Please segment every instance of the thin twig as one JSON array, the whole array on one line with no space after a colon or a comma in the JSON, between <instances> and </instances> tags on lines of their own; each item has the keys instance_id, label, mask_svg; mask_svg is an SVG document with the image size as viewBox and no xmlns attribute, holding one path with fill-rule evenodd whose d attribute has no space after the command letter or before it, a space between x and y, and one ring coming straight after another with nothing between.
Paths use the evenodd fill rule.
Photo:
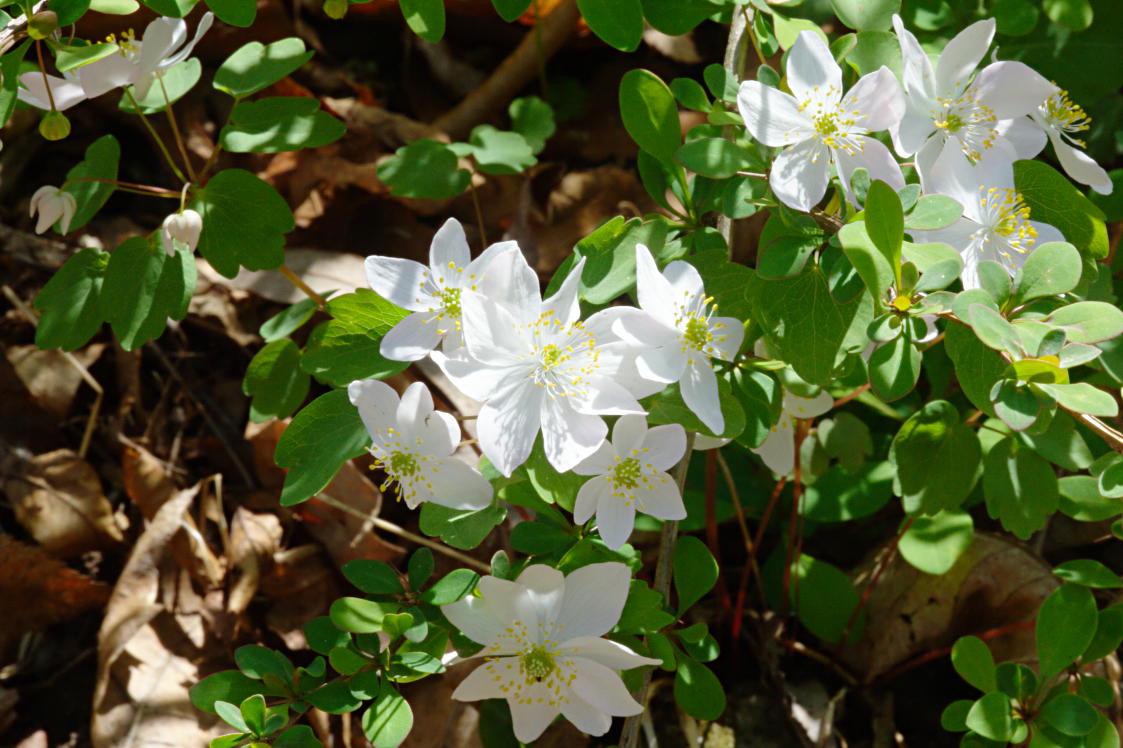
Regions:
<instances>
[{"instance_id":1,"label":"thin twig","mask_svg":"<svg viewBox=\"0 0 1123 748\"><path fill-rule=\"evenodd\" d=\"M182 191L130 182L92 177L80 177L67 178L65 185L74 182L93 182L113 185L119 189L131 191L140 194L178 199L180 198Z\"/></svg>"},{"instance_id":2,"label":"thin twig","mask_svg":"<svg viewBox=\"0 0 1123 748\"><path fill-rule=\"evenodd\" d=\"M723 65L727 73L735 82L739 82L743 76L744 61L746 48L746 30L749 23L747 13L741 12L734 12L731 22L724 54ZM733 219L723 214L718 216L717 229L725 241L728 249L728 256L731 260L733 255L732 238ZM732 139L734 134L734 128L728 125L723 128L723 138Z\"/></svg>"},{"instance_id":3,"label":"thin twig","mask_svg":"<svg viewBox=\"0 0 1123 748\"><path fill-rule=\"evenodd\" d=\"M474 181L474 173L469 181L470 192L480 234L481 244L481 250L486 249L488 243L482 211Z\"/></svg>"},{"instance_id":4,"label":"thin twig","mask_svg":"<svg viewBox=\"0 0 1123 748\"><path fill-rule=\"evenodd\" d=\"M323 296L322 296L312 289L295 273L285 265L281 265L278 269L284 277L316 303L322 311L326 311L327 307L327 303Z\"/></svg>"}]
</instances>

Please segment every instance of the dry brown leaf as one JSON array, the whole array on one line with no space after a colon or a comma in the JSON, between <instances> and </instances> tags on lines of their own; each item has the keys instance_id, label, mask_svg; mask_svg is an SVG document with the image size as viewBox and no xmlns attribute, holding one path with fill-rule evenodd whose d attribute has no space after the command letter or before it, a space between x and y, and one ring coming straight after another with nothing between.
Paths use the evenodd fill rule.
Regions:
<instances>
[{"instance_id":1,"label":"dry brown leaf","mask_svg":"<svg viewBox=\"0 0 1123 748\"><path fill-rule=\"evenodd\" d=\"M977 533L971 545L948 572L940 576L924 574L903 560L899 554L890 562L869 599L867 623L861 640L840 650L841 659L869 682L897 665L923 653L951 645L960 636L979 633L1033 619L1044 598L1059 585L1048 564L1018 544L1003 537ZM1021 628L988 641L997 660L1033 661L1035 649L1032 628Z\"/></svg>"},{"instance_id":2,"label":"dry brown leaf","mask_svg":"<svg viewBox=\"0 0 1123 748\"><path fill-rule=\"evenodd\" d=\"M3 602L4 613L0 618L0 661L8 648L24 634L70 618L89 609L104 606L109 598L109 587L65 566L62 562L48 554L41 548L24 544L0 533L0 598Z\"/></svg>"},{"instance_id":3,"label":"dry brown leaf","mask_svg":"<svg viewBox=\"0 0 1123 748\"><path fill-rule=\"evenodd\" d=\"M303 249L285 249L285 264L316 292L327 292L335 289L339 293L349 293L360 287L366 287L363 258L353 254ZM243 269L232 279L223 278L206 260L198 259L197 263L199 274L209 282L249 291L274 302L290 304L305 298L304 294L276 271L251 271Z\"/></svg>"},{"instance_id":4,"label":"dry brown leaf","mask_svg":"<svg viewBox=\"0 0 1123 748\"><path fill-rule=\"evenodd\" d=\"M281 523L275 514L267 513L254 513L243 507L238 507L231 521L228 561L240 573L229 589L226 608L229 613L236 615L245 611L256 594L263 575L271 566L273 555L279 548L282 535Z\"/></svg>"},{"instance_id":5,"label":"dry brown leaf","mask_svg":"<svg viewBox=\"0 0 1123 748\"><path fill-rule=\"evenodd\" d=\"M690 64L696 64L701 62L705 59L700 55L691 33L677 36L672 36L659 31L649 26L643 33L643 39L646 44L667 57L681 63Z\"/></svg>"},{"instance_id":6,"label":"dry brown leaf","mask_svg":"<svg viewBox=\"0 0 1123 748\"><path fill-rule=\"evenodd\" d=\"M112 507L103 494L98 476L91 466L70 449L60 449L24 460L3 483L17 519L46 551L61 557L67 557L123 541L123 536L114 517Z\"/></svg>"},{"instance_id":7,"label":"dry brown leaf","mask_svg":"<svg viewBox=\"0 0 1123 748\"><path fill-rule=\"evenodd\" d=\"M67 359L66 353L56 350L42 350L33 345L8 347L5 353L33 397L48 410L59 416L65 416L82 381L82 372ZM97 343L69 354L79 363L87 368L95 362L105 348L105 344Z\"/></svg>"},{"instance_id":8,"label":"dry brown leaf","mask_svg":"<svg viewBox=\"0 0 1123 748\"><path fill-rule=\"evenodd\" d=\"M277 556L275 563L262 580L261 593L273 603L265 616L269 628L279 635L290 649L295 651L308 648L302 626L313 618L324 614L334 600L343 594L337 572L330 566L318 545L310 544L286 550Z\"/></svg>"}]
</instances>

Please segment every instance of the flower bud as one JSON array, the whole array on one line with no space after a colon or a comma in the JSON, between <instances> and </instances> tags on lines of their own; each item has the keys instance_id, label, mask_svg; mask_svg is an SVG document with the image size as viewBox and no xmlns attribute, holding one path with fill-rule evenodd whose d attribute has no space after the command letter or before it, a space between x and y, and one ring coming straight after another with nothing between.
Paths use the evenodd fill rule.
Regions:
<instances>
[{"instance_id":1,"label":"flower bud","mask_svg":"<svg viewBox=\"0 0 1123 748\"><path fill-rule=\"evenodd\" d=\"M60 230L62 234L66 234L77 208L76 200L73 195L51 185L47 185L40 188L33 194L30 204L30 213L32 217L38 216L35 232L40 234L60 220Z\"/></svg>"},{"instance_id":2,"label":"flower bud","mask_svg":"<svg viewBox=\"0 0 1123 748\"><path fill-rule=\"evenodd\" d=\"M49 111L45 113L39 125L39 132L46 140L56 141L66 138L70 133L71 127L69 121L65 115L57 111Z\"/></svg>"},{"instance_id":3,"label":"flower bud","mask_svg":"<svg viewBox=\"0 0 1123 748\"><path fill-rule=\"evenodd\" d=\"M331 18L338 20L342 19L346 15L349 5L349 0L325 0L323 8L325 13Z\"/></svg>"},{"instance_id":4,"label":"flower bud","mask_svg":"<svg viewBox=\"0 0 1123 748\"><path fill-rule=\"evenodd\" d=\"M27 33L32 39L39 40L46 39L57 29L58 23L57 14L49 9L33 14L29 20Z\"/></svg>"},{"instance_id":5,"label":"flower bud","mask_svg":"<svg viewBox=\"0 0 1123 748\"><path fill-rule=\"evenodd\" d=\"M195 249L203 226L201 214L193 210L187 209L181 212L168 215L162 225L162 234L164 246L169 255L173 255L175 250L173 240L186 244L192 253Z\"/></svg>"}]
</instances>

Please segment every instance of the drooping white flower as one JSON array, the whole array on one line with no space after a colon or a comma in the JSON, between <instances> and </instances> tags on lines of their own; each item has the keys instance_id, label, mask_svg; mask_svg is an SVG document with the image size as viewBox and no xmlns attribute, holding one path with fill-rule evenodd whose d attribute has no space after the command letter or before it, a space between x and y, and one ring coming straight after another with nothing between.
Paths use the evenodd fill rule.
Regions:
<instances>
[{"instance_id":1,"label":"drooping white flower","mask_svg":"<svg viewBox=\"0 0 1123 748\"><path fill-rule=\"evenodd\" d=\"M999 262L1012 276L1035 247L1045 243L1065 240L1060 231L1050 225L1030 220L1030 211L1021 194L1014 189L1012 161L1005 147L987 153L973 166L960 150L948 148L944 150L930 169L927 191L952 197L964 207L963 216L948 228L931 231L913 231L913 236L917 242L945 242L960 252L965 264L960 278L965 289L980 288L978 269L980 262L988 261Z\"/></svg>"},{"instance_id":2,"label":"drooping white flower","mask_svg":"<svg viewBox=\"0 0 1123 748\"><path fill-rule=\"evenodd\" d=\"M693 266L683 261L670 262L661 274L647 246L638 243L636 248L637 292L640 309L621 309L613 329L635 347L635 365L641 377L665 384L678 381L684 402L710 430L719 435L724 429L724 419L721 411L716 377L710 357L732 362L740 347L744 333L743 323L735 318L715 316L711 298L706 297L701 277Z\"/></svg>"},{"instance_id":3,"label":"drooping white flower","mask_svg":"<svg viewBox=\"0 0 1123 748\"><path fill-rule=\"evenodd\" d=\"M1047 135L1054 148L1057 158L1065 172L1076 181L1089 186L1100 194L1111 194L1113 187L1112 182L1106 171L1082 150L1086 144L1075 135L1089 128L1090 121L1083 109L1071 101L1066 91L1056 88L1055 93L1030 113L1030 117Z\"/></svg>"},{"instance_id":4,"label":"drooping white flower","mask_svg":"<svg viewBox=\"0 0 1123 748\"><path fill-rule=\"evenodd\" d=\"M786 70L791 95L754 81L742 82L738 96L738 107L750 134L761 143L773 147L786 146L773 162L768 181L779 201L799 210L809 211L825 194L834 163L848 198L852 199L849 189L851 174L860 167L867 169L871 178L883 180L896 189L904 187L904 180L897 162L886 147L866 134L894 127L904 113L905 103L899 84L886 66L864 76L844 96L842 90L842 72L823 39L813 31L802 31L789 52Z\"/></svg>"},{"instance_id":5,"label":"drooping white flower","mask_svg":"<svg viewBox=\"0 0 1123 748\"><path fill-rule=\"evenodd\" d=\"M194 253L202 228L202 217L197 211L190 209L184 209L183 211L171 214L166 217L162 225L162 235L163 245L169 255L173 255L175 251L173 239L187 245L190 252Z\"/></svg>"},{"instance_id":6,"label":"drooping white flower","mask_svg":"<svg viewBox=\"0 0 1123 748\"><path fill-rule=\"evenodd\" d=\"M67 73L62 77L51 75L45 75L40 71L30 71L19 76L20 87L17 92L18 99L23 102L39 109L50 110L52 100L56 111L63 111L72 107L87 98L85 91L73 73ZM50 95L46 92L49 85Z\"/></svg>"},{"instance_id":7,"label":"drooping white flower","mask_svg":"<svg viewBox=\"0 0 1123 748\"><path fill-rule=\"evenodd\" d=\"M380 346L380 353L388 359L399 361L416 361L425 357L440 344L446 352L453 352L463 344L461 328L461 295L463 290L477 288L488 265L495 256L506 251L517 251L517 242L510 241L493 244L474 260L470 259L470 251L463 228L457 220L449 218L437 232L431 241L429 267L408 259L377 256L366 257L365 268L368 283L372 289L391 302L414 313L402 320L383 337Z\"/></svg>"},{"instance_id":8,"label":"drooping white flower","mask_svg":"<svg viewBox=\"0 0 1123 748\"><path fill-rule=\"evenodd\" d=\"M132 85L137 99L143 99L151 86L163 72L189 57L199 40L213 24L214 16L209 11L200 18L193 39L187 40L187 24L183 19L160 17L148 24L140 41L136 40L131 29L118 38L112 34L107 40L118 45L119 54L113 54L78 68L78 77L87 98L94 98L115 88Z\"/></svg>"},{"instance_id":9,"label":"drooping white flower","mask_svg":"<svg viewBox=\"0 0 1123 748\"><path fill-rule=\"evenodd\" d=\"M35 230L37 234L41 234L55 223L60 221L60 232L65 235L69 229L69 225L77 209L76 201L73 195L49 184L39 188L33 195L30 202L30 215L34 217L38 216Z\"/></svg>"},{"instance_id":10,"label":"drooping white flower","mask_svg":"<svg viewBox=\"0 0 1123 748\"><path fill-rule=\"evenodd\" d=\"M492 486L482 475L452 455L460 442L461 430L454 417L447 413L434 410L432 397L427 387L421 382L412 383L400 397L389 385L377 380L361 380L350 383L348 393L372 439L369 450L378 465L388 476L383 491L396 483L398 494L412 510L424 500L456 509L482 509L491 504Z\"/></svg>"},{"instance_id":11,"label":"drooping white flower","mask_svg":"<svg viewBox=\"0 0 1123 748\"><path fill-rule=\"evenodd\" d=\"M764 442L752 449L773 472L781 476L787 476L793 471L795 463L795 420L800 419L811 419L827 412L833 407L834 399L825 391L813 398L804 398L785 392L780 418L772 427Z\"/></svg>"},{"instance_id":12,"label":"drooping white flower","mask_svg":"<svg viewBox=\"0 0 1123 748\"><path fill-rule=\"evenodd\" d=\"M632 380L623 370L631 349L611 331L620 308L603 309L582 323L577 293L584 260L577 263L555 295L542 301L537 276L519 252L504 252L492 260L480 291L464 290L461 296L465 346L457 356L435 351L431 357L462 392L484 403L477 420L477 433L482 451L502 474L509 476L529 455L540 429L546 458L557 471L565 472L597 450L608 432L602 416L645 412L635 398L653 390L650 384Z\"/></svg>"},{"instance_id":13,"label":"drooping white flower","mask_svg":"<svg viewBox=\"0 0 1123 748\"><path fill-rule=\"evenodd\" d=\"M601 637L618 622L628 591L631 575L624 564L610 562L587 565L567 575L545 565L533 565L524 570L514 582L485 575L478 584L479 596L469 596L441 608L448 620L470 638L485 646L477 656L487 660L459 684L452 697L463 702L502 697L510 706L515 737L525 744L537 739L559 713L588 735L603 735L610 729L613 716L629 716L641 713L644 707L632 698L617 672L621 670L659 664L659 660L641 656L625 646Z\"/></svg>"},{"instance_id":14,"label":"drooping white flower","mask_svg":"<svg viewBox=\"0 0 1123 748\"><path fill-rule=\"evenodd\" d=\"M1016 158L1031 158L1044 146L1042 135L1024 117L1049 97L1055 87L1023 63L1012 61L993 62L972 78L972 74L985 55L995 33L995 20L988 19L974 23L955 36L944 48L934 68L915 36L905 29L899 16L893 15L893 23L902 50L904 87L907 105L904 115L890 130L896 150L902 156L916 154L916 164L925 190L935 192L926 182L928 173L945 146L957 149L974 162L1003 142Z\"/></svg>"},{"instance_id":15,"label":"drooping white flower","mask_svg":"<svg viewBox=\"0 0 1123 748\"><path fill-rule=\"evenodd\" d=\"M626 542L634 526L635 512L639 511L664 520L678 520L686 517L686 511L678 487L667 471L682 458L686 447L686 434L682 426L677 424L663 425L648 429L646 417L638 415L626 415L619 418L614 426L611 441L605 441L598 450L573 468L574 473L593 477L582 485L577 495L574 510L574 521L583 525L595 513L601 538L610 549L618 549Z\"/></svg>"}]
</instances>

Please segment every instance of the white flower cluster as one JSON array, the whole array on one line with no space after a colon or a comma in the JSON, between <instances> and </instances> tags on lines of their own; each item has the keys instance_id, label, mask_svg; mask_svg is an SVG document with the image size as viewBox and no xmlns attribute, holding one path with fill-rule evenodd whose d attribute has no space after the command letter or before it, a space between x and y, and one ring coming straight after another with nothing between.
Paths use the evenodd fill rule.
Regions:
<instances>
[{"instance_id":1,"label":"white flower cluster","mask_svg":"<svg viewBox=\"0 0 1123 748\"><path fill-rule=\"evenodd\" d=\"M807 212L825 196L833 164L847 198L853 201L849 181L859 167L898 190L906 184L900 167L887 147L868 133L887 130L899 157L913 157L924 193L949 195L963 205L963 216L952 226L937 231L915 232L917 242L942 241L954 247L964 256L963 285L967 289L979 287L977 267L982 261L997 261L1013 274L1037 245L1064 239L1056 228L1029 219L1029 210L1013 182L1013 161L1035 157L1051 141L1061 166L1075 180L1107 195L1113 187L1106 171L1085 154L1077 134L1088 128L1088 118L1066 93L1020 62L998 60L975 72L990 47L996 29L993 18L972 24L947 44L935 65L896 15L893 21L903 57L903 87L886 67L861 77L846 94L842 89L842 72L821 35L803 30L787 56L786 79L790 94L754 81L742 82L737 103L749 133L764 145L783 148L774 161L768 179L776 198L788 206Z\"/></svg>"}]
</instances>

